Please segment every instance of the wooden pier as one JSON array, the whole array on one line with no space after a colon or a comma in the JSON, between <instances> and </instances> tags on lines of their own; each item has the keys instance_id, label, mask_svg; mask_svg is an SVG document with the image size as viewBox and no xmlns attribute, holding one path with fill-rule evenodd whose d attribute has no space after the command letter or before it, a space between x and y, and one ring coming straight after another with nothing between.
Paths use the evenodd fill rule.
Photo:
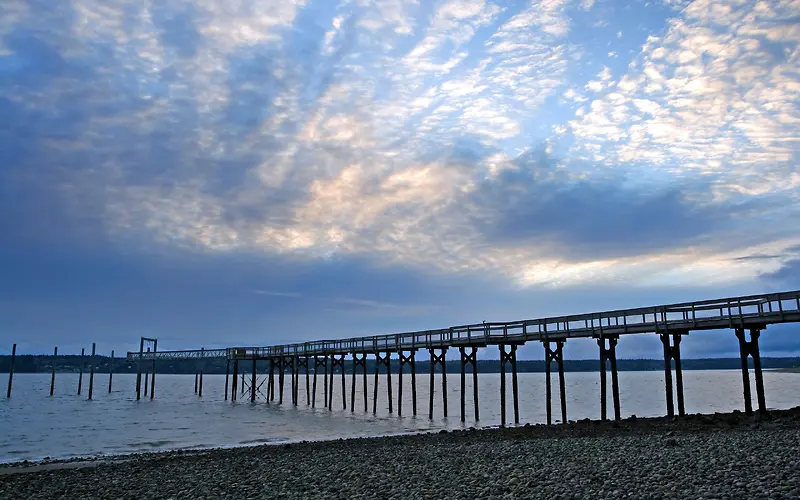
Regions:
<instances>
[{"instance_id":1,"label":"wooden pier","mask_svg":"<svg viewBox=\"0 0 800 500\"><path fill-rule=\"evenodd\" d=\"M594 338L599 346L601 419L607 420L607 375L610 370L614 419L620 420L620 399L617 368L616 348L619 338L629 335L656 334L663 344L666 415L675 416L675 397L678 415L685 415L680 350L682 339L691 333L704 330L732 330L738 343L742 366L743 393L746 413L752 413L748 358L753 360L758 410L763 412L767 410L758 343L760 335L769 325L800 322L800 290L585 314L503 322L485 322L432 330L261 347L238 347L157 352L155 339L143 339L140 351L127 353L127 359L142 366L150 360L155 378L155 359L199 359L198 374L202 377L202 360L224 358L233 365L232 384L225 380L226 400L230 386L230 401L237 401L237 389L248 390L250 402L257 400L257 361L267 361L269 368L265 400L274 401L275 383L274 370L278 369L279 403L283 403L284 376L288 373L291 378L291 403L297 406L301 367L306 377L306 405L316 407L318 373L322 373L324 407L332 409L336 374L341 377L342 405L347 408L345 364L352 363L350 410L356 411L355 390L357 373L361 368L364 390L364 412L369 411L367 388L367 356L374 356L376 362L372 412L377 410L379 371L385 371L390 414L394 410L391 380L391 363L393 354L399 359L397 414L402 415L402 396L404 369L408 366L412 391L412 414L417 415L416 368L418 350L428 350L430 371L428 416L433 419L435 398L434 371L441 371L442 416L447 417L447 355L451 348L459 355L461 382L460 419L466 421L466 388L467 366L472 368L474 419L479 421L477 378L477 354L480 348L497 345L500 351L501 383L501 422L506 425L506 371L510 370L515 424L520 420L516 356L517 348L529 342L540 342L545 350L547 424L552 423L551 364L557 364L562 422L567 422L563 346L569 339ZM240 363L251 364L251 380L247 382L242 371L241 387L236 386ZM152 351L144 352L145 341L153 345ZM309 379L313 374L313 390Z\"/></svg>"}]
</instances>

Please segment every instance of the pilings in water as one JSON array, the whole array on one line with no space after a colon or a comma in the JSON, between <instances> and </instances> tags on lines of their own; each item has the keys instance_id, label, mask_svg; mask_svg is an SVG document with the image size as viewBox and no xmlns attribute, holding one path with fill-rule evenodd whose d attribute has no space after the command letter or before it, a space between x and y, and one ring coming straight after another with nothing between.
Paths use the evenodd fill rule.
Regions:
<instances>
[{"instance_id":1,"label":"pilings in water","mask_svg":"<svg viewBox=\"0 0 800 500\"><path fill-rule=\"evenodd\" d=\"M233 366L232 381L231 400L232 402L236 401L237 391L238 371L239 359L234 359Z\"/></svg>"},{"instance_id":2,"label":"pilings in water","mask_svg":"<svg viewBox=\"0 0 800 500\"><path fill-rule=\"evenodd\" d=\"M84 366L84 360L85 350L86 349L82 348L81 353L79 377L78 383L77 394L79 395L81 394L82 386L82 382Z\"/></svg>"},{"instance_id":3,"label":"pilings in water","mask_svg":"<svg viewBox=\"0 0 800 500\"><path fill-rule=\"evenodd\" d=\"M257 386L257 359L254 357L252 360L251 387L250 386L251 392L250 396L251 402L255 402L256 398Z\"/></svg>"},{"instance_id":4,"label":"pilings in water","mask_svg":"<svg viewBox=\"0 0 800 500\"><path fill-rule=\"evenodd\" d=\"M565 389L565 380L563 358L563 350L564 340L557 340L555 341L543 341L545 352L546 384L546 402L547 424L552 425L552 400L551 377L551 365L554 360L557 364L559 377L559 383L561 410L561 423L568 423L567 417L567 413ZM552 344L556 344L554 348Z\"/></svg>"},{"instance_id":5,"label":"pilings in water","mask_svg":"<svg viewBox=\"0 0 800 500\"><path fill-rule=\"evenodd\" d=\"M111 356L109 362L109 374L108 393L110 394L112 391L112 385L113 377L115 353L113 349L111 352Z\"/></svg>"},{"instance_id":6,"label":"pilings in water","mask_svg":"<svg viewBox=\"0 0 800 500\"><path fill-rule=\"evenodd\" d=\"M137 365L136 391L136 397L137 401L140 400L141 393L142 371L142 360L144 348L144 338L141 338L140 343L140 347L138 360Z\"/></svg>"},{"instance_id":7,"label":"pilings in water","mask_svg":"<svg viewBox=\"0 0 800 500\"><path fill-rule=\"evenodd\" d=\"M93 393L93 384L95 368L96 343L92 343L92 352L90 360L90 375L89 386L88 399L91 400Z\"/></svg>"},{"instance_id":8,"label":"pilings in water","mask_svg":"<svg viewBox=\"0 0 800 500\"><path fill-rule=\"evenodd\" d=\"M393 414L393 409L391 377L391 352L382 353L376 351L375 356L375 374L374 385L373 408L373 414L377 414L377 404L380 367L385 365L387 377L387 385L388 405L389 413Z\"/></svg>"},{"instance_id":9,"label":"pilings in water","mask_svg":"<svg viewBox=\"0 0 800 500\"><path fill-rule=\"evenodd\" d=\"M411 369L412 395L412 415L417 416L416 376L415 361L416 349L411 349L407 355L402 351L397 352L399 356L398 383L398 416L402 416L403 375L404 371L404 365L409 364ZM366 365L364 365L364 385L365 413L367 408L366 385ZM366 360L366 353L363 358Z\"/></svg>"},{"instance_id":10,"label":"pilings in water","mask_svg":"<svg viewBox=\"0 0 800 500\"><path fill-rule=\"evenodd\" d=\"M620 405L618 376L616 360L616 346L618 341L618 337L601 337L596 339L600 350L601 408L601 420L607 420L607 384L606 380L607 362L610 364L612 380L612 389L614 413L615 420L620 420Z\"/></svg>"},{"instance_id":11,"label":"pilings in water","mask_svg":"<svg viewBox=\"0 0 800 500\"><path fill-rule=\"evenodd\" d=\"M505 426L506 420L506 402L505 404L506 392L505 388L506 380L506 363L511 364L512 374L512 388L513 398L514 420L515 424L519 424L519 411L518 388L518 382L516 364L516 356L517 344L508 345L502 344L499 346L500 350L501 396L501 426ZM509 352L505 352L507 347L510 348Z\"/></svg>"},{"instance_id":12,"label":"pilings in water","mask_svg":"<svg viewBox=\"0 0 800 500\"><path fill-rule=\"evenodd\" d=\"M673 396L672 365L673 359L675 366L675 389L677 396L678 414L683 417L685 413L684 397L680 351L680 343L683 335L688 334L688 330L678 332L667 332L659 334L664 349L665 390L667 416L671 417L675 415Z\"/></svg>"},{"instance_id":13,"label":"pilings in water","mask_svg":"<svg viewBox=\"0 0 800 500\"><path fill-rule=\"evenodd\" d=\"M271 402L274 401L275 393L274 386L275 388L274 378L275 362L275 358L270 357L269 362L269 371L267 385L267 402Z\"/></svg>"},{"instance_id":14,"label":"pilings in water","mask_svg":"<svg viewBox=\"0 0 800 500\"><path fill-rule=\"evenodd\" d=\"M359 366L362 368L363 389L364 413L368 412L367 376L367 365L366 367L367 354L365 353L359 357L359 353L353 353L353 366L351 390L351 412L355 412L356 381L356 379Z\"/></svg>"},{"instance_id":15,"label":"pilings in water","mask_svg":"<svg viewBox=\"0 0 800 500\"><path fill-rule=\"evenodd\" d=\"M735 334L739 342L739 347L742 370L744 399L745 403L745 410L748 415L752 414L752 399L750 387L750 381L748 365L748 358L752 356L755 377L757 397L758 409L762 413L767 411L760 358L760 354L758 341L760 334L760 328L750 328L750 340L746 340L746 332L744 328L735 328Z\"/></svg>"},{"instance_id":16,"label":"pilings in water","mask_svg":"<svg viewBox=\"0 0 800 500\"><path fill-rule=\"evenodd\" d=\"M443 417L447 418L447 390L446 367L446 357L447 347L438 348L440 354L436 354L437 348L429 348L430 358L430 376L429 399L429 419L433 419L434 411L434 380L435 369L437 365L441 365L442 382Z\"/></svg>"},{"instance_id":17,"label":"pilings in water","mask_svg":"<svg viewBox=\"0 0 800 500\"><path fill-rule=\"evenodd\" d=\"M144 396L146 397L148 396L149 376L149 372L145 371L144 386ZM197 393L197 376L196 374L195 383L195 393ZM146 352L148 357L149 357L151 349L148 347Z\"/></svg>"},{"instance_id":18,"label":"pilings in water","mask_svg":"<svg viewBox=\"0 0 800 500\"><path fill-rule=\"evenodd\" d=\"M320 368L322 368L324 376L323 380L324 402L324 407L327 407L328 395L328 358L326 354L321 356L314 356L314 369L312 393L312 408L315 408L316 391L317 385L317 376Z\"/></svg>"},{"instance_id":19,"label":"pilings in water","mask_svg":"<svg viewBox=\"0 0 800 500\"><path fill-rule=\"evenodd\" d=\"M56 369L56 365L58 349L57 346L54 349L53 359L52 364L51 378L50 389L50 396L53 396L54 392L54 388Z\"/></svg>"},{"instance_id":20,"label":"pilings in water","mask_svg":"<svg viewBox=\"0 0 800 500\"><path fill-rule=\"evenodd\" d=\"M475 421L479 421L478 392L478 380L477 357L477 347L471 347L471 352L466 352L466 347L459 347L461 362L461 389L460 412L461 422L465 422L466 396L466 366L469 365L472 367L473 382L473 395L474 415Z\"/></svg>"},{"instance_id":21,"label":"pilings in water","mask_svg":"<svg viewBox=\"0 0 800 500\"><path fill-rule=\"evenodd\" d=\"M342 396L342 401L343 409L346 409L346 376L344 363L345 361L345 354L341 353L338 358L336 354L331 354L330 375L330 384L328 396L328 408L332 411L334 382L335 376L334 376L336 368L340 367L341 374Z\"/></svg>"},{"instance_id":22,"label":"pilings in water","mask_svg":"<svg viewBox=\"0 0 800 500\"><path fill-rule=\"evenodd\" d=\"M205 348L201 347L200 359L199 364L199 375L198 392L197 390L198 397L203 397L203 385L204 363L205 363L204 356L204 349Z\"/></svg>"},{"instance_id":23,"label":"pilings in water","mask_svg":"<svg viewBox=\"0 0 800 500\"><path fill-rule=\"evenodd\" d=\"M296 365L299 373L299 369L303 369L305 377L306 400L306 404L308 407L311 403L310 388L310 375L309 364L310 356L298 356Z\"/></svg>"},{"instance_id":24,"label":"pilings in water","mask_svg":"<svg viewBox=\"0 0 800 500\"><path fill-rule=\"evenodd\" d=\"M15 365L16 351L17 345L15 342L12 347L12 351L10 365L8 382L7 389L7 398L11 397L13 381L13 377Z\"/></svg>"},{"instance_id":25,"label":"pilings in water","mask_svg":"<svg viewBox=\"0 0 800 500\"><path fill-rule=\"evenodd\" d=\"M225 386L224 384L224 400L227 401L228 399L229 382L230 374L230 361L229 357L226 361Z\"/></svg>"}]
</instances>

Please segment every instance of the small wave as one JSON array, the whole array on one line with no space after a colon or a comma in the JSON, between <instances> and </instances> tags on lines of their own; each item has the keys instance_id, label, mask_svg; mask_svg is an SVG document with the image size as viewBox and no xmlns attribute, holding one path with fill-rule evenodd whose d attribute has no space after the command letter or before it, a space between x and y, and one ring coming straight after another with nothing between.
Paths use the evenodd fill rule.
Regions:
<instances>
[{"instance_id":1,"label":"small wave","mask_svg":"<svg viewBox=\"0 0 800 500\"><path fill-rule=\"evenodd\" d=\"M284 442L289 440L281 437L274 437L272 438L263 438L248 440L240 441L237 443L243 445L258 444L272 443L279 442Z\"/></svg>"},{"instance_id":2,"label":"small wave","mask_svg":"<svg viewBox=\"0 0 800 500\"><path fill-rule=\"evenodd\" d=\"M155 441L150 441L133 443L129 443L128 446L135 448L141 448L146 447L155 448L162 447L174 442L169 440L157 440Z\"/></svg>"}]
</instances>

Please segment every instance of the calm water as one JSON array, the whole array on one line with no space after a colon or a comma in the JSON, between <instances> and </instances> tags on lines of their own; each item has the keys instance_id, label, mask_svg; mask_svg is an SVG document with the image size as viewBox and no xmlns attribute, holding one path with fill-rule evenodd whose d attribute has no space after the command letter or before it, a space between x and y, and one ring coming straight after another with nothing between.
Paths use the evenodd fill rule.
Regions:
<instances>
[{"instance_id":1,"label":"calm water","mask_svg":"<svg viewBox=\"0 0 800 500\"><path fill-rule=\"evenodd\" d=\"M261 443L383 435L476 425L472 419L471 376L467 381L467 423L460 423L460 376L448 373L448 419L442 418L441 379L438 375L435 384L435 419L428 420L428 374L418 375L418 416L412 418L410 377L404 377L403 416L389 415L384 376L380 381L377 416L372 415L372 376L368 377L369 413L364 413L360 375L358 379L355 414L349 410L351 376L347 377L347 410L343 412L341 402L341 382L338 375L334 387L334 412L306 406L304 380L301 376L300 406L290 405L289 376L285 388L284 405L240 401L234 404L223 401L224 375L205 375L203 399L194 395L194 375L157 375L155 400L135 401L135 375L114 375L114 392L107 394L108 375L96 376L94 401L87 401L88 376L84 377L83 394L76 396L78 374L57 374L55 396L49 397L49 374L15 374L12 399L0 399L0 462L114 454L147 451L245 445ZM686 410L691 413L729 411L743 407L740 371L686 371L684 375ZM665 414L662 372L619 372L622 415L657 416ZM599 375L595 373L566 373L568 419L599 418ZM544 374L519 374L521 424L545 422ZM764 372L767 403L770 408L788 408L800 405L800 374ZM500 424L499 373L479 376L481 427ZM510 374L507 385L507 419L513 420ZM554 376L554 418L560 417L557 382ZM320 377L316 402L321 405L322 385ZM392 379L396 413L397 378ZM609 388L609 412L613 413Z\"/></svg>"}]
</instances>

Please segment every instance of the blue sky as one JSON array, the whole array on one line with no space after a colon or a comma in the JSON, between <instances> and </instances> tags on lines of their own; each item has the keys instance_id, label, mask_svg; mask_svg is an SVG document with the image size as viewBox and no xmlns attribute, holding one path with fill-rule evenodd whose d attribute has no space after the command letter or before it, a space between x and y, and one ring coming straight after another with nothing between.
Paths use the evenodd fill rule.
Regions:
<instances>
[{"instance_id":1,"label":"blue sky","mask_svg":"<svg viewBox=\"0 0 800 500\"><path fill-rule=\"evenodd\" d=\"M134 348L140 335L157 336L165 348L257 345L423 329L473 322L516 319L800 288L800 47L798 1L675 0L638 2L592 0L494 1L307 0L169 1L76 0L71 2L4 0L0 13L0 318L0 351L15 340L25 352L69 351L96 341L102 350ZM684 345L684 356L736 354L731 332L693 335ZM800 341L792 328L775 328L761 342L768 354L800 354ZM658 340L651 336L620 342L621 357L658 357ZM597 346L571 342L567 355L593 358ZM526 357L541 357L540 346L525 349Z\"/></svg>"}]
</instances>

